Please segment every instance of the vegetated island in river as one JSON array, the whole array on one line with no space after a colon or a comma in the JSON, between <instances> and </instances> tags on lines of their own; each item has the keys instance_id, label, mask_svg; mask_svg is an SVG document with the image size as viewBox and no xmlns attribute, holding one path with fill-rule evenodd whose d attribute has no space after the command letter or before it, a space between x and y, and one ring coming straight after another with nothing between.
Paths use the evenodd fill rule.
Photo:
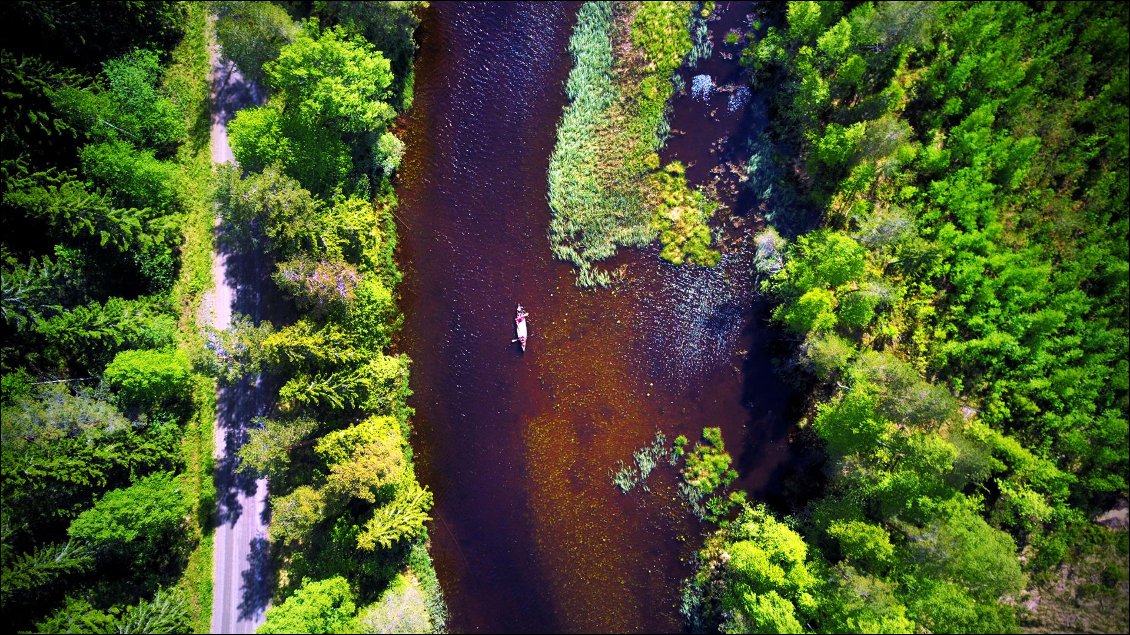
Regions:
<instances>
[{"instance_id":1,"label":"vegetated island in river","mask_svg":"<svg viewBox=\"0 0 1130 635\"><path fill-rule=\"evenodd\" d=\"M686 456L683 478L699 516L716 527L699 554L698 571L685 587L683 611L692 630L738 632L1010 632L1025 629L1123 631L1127 630L1128 326L1127 6L1113 3L794 3L761 6L722 42L740 56L753 91L769 92L770 131L751 138L746 184L767 227L753 242L762 288L778 302L772 318L795 344L785 371L812 392L797 434L821 444L828 457L825 491L786 519L726 488L734 476L715 429L688 454L686 438L637 452L638 469L622 468L614 482L628 492L667 452ZM587 2L580 10L570 47L575 63L549 173L552 252L577 267L579 286L605 286L616 279L594 265L624 246L644 246L659 238L665 260L707 267L717 260L707 225L715 209L707 197L688 187L678 163L660 167L657 152L666 136L665 103L680 87L673 73L704 45L698 24L729 3Z\"/></svg>"}]
</instances>

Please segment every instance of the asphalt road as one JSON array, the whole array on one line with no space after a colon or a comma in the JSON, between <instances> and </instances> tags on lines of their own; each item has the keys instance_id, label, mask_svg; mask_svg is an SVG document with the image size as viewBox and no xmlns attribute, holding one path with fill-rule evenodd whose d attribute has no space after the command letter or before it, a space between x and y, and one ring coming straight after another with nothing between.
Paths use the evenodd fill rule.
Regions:
<instances>
[{"instance_id":1,"label":"asphalt road","mask_svg":"<svg viewBox=\"0 0 1130 635\"><path fill-rule=\"evenodd\" d=\"M274 587L270 563L267 530L269 519L267 481L234 471L238 465L236 453L247 437L247 429L253 417L264 414L271 400L261 379L255 378L233 385L220 387L217 396L217 416L214 431L215 480L218 498L214 544L212 633L252 633L262 622ZM213 327L224 329L231 325L233 311L263 318L259 283L269 275L261 254L231 253L222 240L217 240L217 248L212 257L214 288L204 300L205 318ZM227 134L227 124L238 109L262 102L253 85L243 79L233 65L212 52L212 112L211 141L212 161L217 164L234 161Z\"/></svg>"}]
</instances>

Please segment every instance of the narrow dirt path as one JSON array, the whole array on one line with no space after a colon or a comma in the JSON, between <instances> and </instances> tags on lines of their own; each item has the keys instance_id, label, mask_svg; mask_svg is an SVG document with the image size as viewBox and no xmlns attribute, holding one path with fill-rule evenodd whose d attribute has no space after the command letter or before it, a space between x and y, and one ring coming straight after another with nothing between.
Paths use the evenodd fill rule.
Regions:
<instances>
[{"instance_id":1,"label":"narrow dirt path","mask_svg":"<svg viewBox=\"0 0 1130 635\"><path fill-rule=\"evenodd\" d=\"M235 472L239 460L236 453L247 437L247 428L253 417L263 414L268 400L260 378L218 388L214 457L218 503L214 544L213 609L211 627L212 633L252 633L262 623L272 590L268 543L266 533L269 517L266 480ZM231 326L233 311L250 315L258 321L262 316L258 282L265 276L263 258L259 256L227 253L218 237L212 260L214 287L205 299L205 320L214 328L225 329ZM212 109L211 148L213 164L234 162L227 134L227 125L238 109L262 102L255 86L243 79L230 61L220 59L218 51L212 50Z\"/></svg>"}]
</instances>

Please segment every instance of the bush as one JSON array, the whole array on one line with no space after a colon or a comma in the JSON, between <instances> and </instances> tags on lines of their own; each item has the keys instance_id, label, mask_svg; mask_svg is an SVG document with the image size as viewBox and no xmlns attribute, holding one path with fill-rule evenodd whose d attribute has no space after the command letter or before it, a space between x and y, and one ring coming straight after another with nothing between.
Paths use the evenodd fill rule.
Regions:
<instances>
[{"instance_id":1,"label":"bush","mask_svg":"<svg viewBox=\"0 0 1130 635\"><path fill-rule=\"evenodd\" d=\"M124 407L146 409L178 405L191 398L192 383L190 363L185 355L177 351L131 350L118 353L106 369L104 379L118 394L118 398Z\"/></svg>"},{"instance_id":2,"label":"bush","mask_svg":"<svg viewBox=\"0 0 1130 635\"><path fill-rule=\"evenodd\" d=\"M282 604L267 609L265 623L258 629L257 633L335 633L344 632L352 625L356 608L349 584L343 577L339 576L320 581L303 580L302 586Z\"/></svg>"},{"instance_id":3,"label":"bush","mask_svg":"<svg viewBox=\"0 0 1130 635\"><path fill-rule=\"evenodd\" d=\"M356 622L361 633L429 633L434 632L429 615L425 597L419 582L411 571L397 575L382 594L377 602L361 609Z\"/></svg>"},{"instance_id":4,"label":"bush","mask_svg":"<svg viewBox=\"0 0 1130 635\"><path fill-rule=\"evenodd\" d=\"M192 511L177 480L171 473L159 472L139 480L129 487L109 491L90 509L79 515L70 525L67 531L72 538L86 542L115 557L132 558L136 566L147 568L160 565L168 561L171 555L179 554L185 538L185 520Z\"/></svg>"},{"instance_id":5,"label":"bush","mask_svg":"<svg viewBox=\"0 0 1130 635\"><path fill-rule=\"evenodd\" d=\"M87 145L80 152L84 174L110 190L115 201L120 205L142 208L149 207L163 215L176 210L179 197L176 187L178 182L178 169L175 165L155 159L152 151L136 150L124 140Z\"/></svg>"}]
</instances>

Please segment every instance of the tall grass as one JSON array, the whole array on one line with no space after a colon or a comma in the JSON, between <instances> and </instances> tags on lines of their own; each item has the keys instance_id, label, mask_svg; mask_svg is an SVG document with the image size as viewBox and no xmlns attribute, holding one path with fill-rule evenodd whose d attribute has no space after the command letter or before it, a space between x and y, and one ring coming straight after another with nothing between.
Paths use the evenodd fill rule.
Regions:
<instances>
[{"instance_id":1,"label":"tall grass","mask_svg":"<svg viewBox=\"0 0 1130 635\"><path fill-rule=\"evenodd\" d=\"M184 116L187 135L178 152L177 162L184 216L179 277L172 290L172 298L179 311L179 347L187 351L203 350L204 344L196 316L203 295L211 286L211 263L214 211L211 204L210 112L209 103L210 64L208 54L209 35L206 4L202 2L187 3L185 36L172 54L162 82L162 91L177 103ZM213 476L213 429L215 414L215 380L194 372L194 415L187 425L182 446L185 461L184 490L194 513L190 528L199 540L177 585L185 595L194 632L206 632L210 627L213 593L212 567L213 537L210 521L215 508L216 492Z\"/></svg>"},{"instance_id":2,"label":"tall grass","mask_svg":"<svg viewBox=\"0 0 1130 635\"><path fill-rule=\"evenodd\" d=\"M566 87L569 101L558 127L556 145L549 165L549 201L554 214L549 232L553 255L578 267L577 284L584 287L609 285L610 273L593 265L614 255L619 246L644 246L655 240L654 213L647 200L647 174L660 166L657 153L668 133L664 106L674 91L671 78L692 45L687 30L690 2L632 4L590 1L581 7L569 47L575 63ZM642 51L642 55L618 60L615 52L624 43ZM619 27L630 19L630 30Z\"/></svg>"}]
</instances>

